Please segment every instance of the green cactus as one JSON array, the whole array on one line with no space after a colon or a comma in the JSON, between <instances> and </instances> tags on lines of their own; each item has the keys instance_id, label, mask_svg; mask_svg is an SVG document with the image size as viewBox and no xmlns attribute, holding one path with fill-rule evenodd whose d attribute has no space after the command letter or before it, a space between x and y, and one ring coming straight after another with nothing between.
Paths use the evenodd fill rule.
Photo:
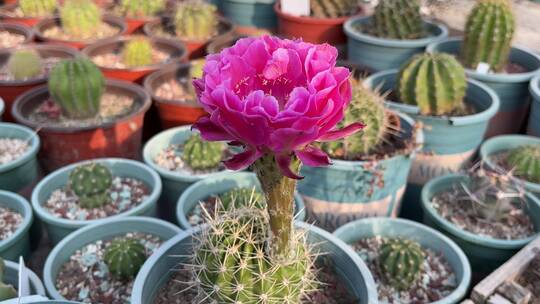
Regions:
<instances>
[{"instance_id":1,"label":"green cactus","mask_svg":"<svg viewBox=\"0 0 540 304\"><path fill-rule=\"evenodd\" d=\"M219 196L223 209L227 210L231 210L233 208L239 208L248 205L249 202L253 202L257 208L262 208L265 206L265 202L263 194L259 191L254 188L235 188L224 193Z\"/></svg>"},{"instance_id":2,"label":"green cactus","mask_svg":"<svg viewBox=\"0 0 540 304\"><path fill-rule=\"evenodd\" d=\"M417 39L425 37L426 33L420 11L420 5L418 0L380 0L374 11L373 20L373 30L375 35L382 38L397 39Z\"/></svg>"},{"instance_id":3,"label":"green cactus","mask_svg":"<svg viewBox=\"0 0 540 304\"><path fill-rule=\"evenodd\" d=\"M467 84L465 70L457 60L451 55L442 53L423 53L415 56L402 67L398 76L398 93L401 101L406 104L417 105L423 115L444 115L459 111L464 109L464 100Z\"/></svg>"},{"instance_id":4,"label":"green cactus","mask_svg":"<svg viewBox=\"0 0 540 304\"><path fill-rule=\"evenodd\" d=\"M112 173L106 166L95 163L91 163L78 166L70 173L69 180L70 189L78 196L80 207L87 208L95 208L103 206L107 204L111 201L109 191L112 185Z\"/></svg>"},{"instance_id":5,"label":"green cactus","mask_svg":"<svg viewBox=\"0 0 540 304\"><path fill-rule=\"evenodd\" d=\"M57 0L19 0L18 5L22 12L24 16L29 17L37 17L48 16L53 15L57 7Z\"/></svg>"},{"instance_id":6,"label":"green cactus","mask_svg":"<svg viewBox=\"0 0 540 304\"><path fill-rule=\"evenodd\" d=\"M126 66L131 68L149 65L153 64L152 49L153 51L152 43L148 39L144 38L134 38L125 44L122 51L122 61Z\"/></svg>"},{"instance_id":7,"label":"green cactus","mask_svg":"<svg viewBox=\"0 0 540 304\"><path fill-rule=\"evenodd\" d=\"M5 264L4 260L0 257L0 301L2 301L10 299L15 298L18 296L17 292L14 287L8 284L3 282L5 270Z\"/></svg>"},{"instance_id":8,"label":"green cactus","mask_svg":"<svg viewBox=\"0 0 540 304\"><path fill-rule=\"evenodd\" d=\"M511 43L515 29L515 22L511 6L508 0L480 0L473 9L468 17L466 24L465 33L462 49L461 58L465 66L472 69L476 69L478 64L482 62L489 64L492 71L499 72L503 70L507 64L511 48Z\"/></svg>"},{"instance_id":9,"label":"green cactus","mask_svg":"<svg viewBox=\"0 0 540 304\"><path fill-rule=\"evenodd\" d=\"M38 52L34 50L30 49L21 49L15 51L11 54L7 63L8 70L15 80L21 80L30 79L35 77L41 74L43 70L42 60Z\"/></svg>"},{"instance_id":10,"label":"green cactus","mask_svg":"<svg viewBox=\"0 0 540 304\"><path fill-rule=\"evenodd\" d=\"M104 76L96 65L88 59L82 58L75 58L61 61L55 65L49 75L48 87L52 98L62 109L65 116L76 119L92 118L99 114L101 101L101 97L105 89L105 83Z\"/></svg>"},{"instance_id":11,"label":"green cactus","mask_svg":"<svg viewBox=\"0 0 540 304\"><path fill-rule=\"evenodd\" d=\"M190 65L189 74L190 80L193 80L195 78L201 78L203 75L203 68L205 64L206 61L203 59L196 59L198 60L194 60L190 61ZM192 96L196 96L196 91L192 83L192 81L188 81L188 90L190 95Z\"/></svg>"},{"instance_id":12,"label":"green cactus","mask_svg":"<svg viewBox=\"0 0 540 304\"><path fill-rule=\"evenodd\" d=\"M359 7L358 6L358 0L310 0L311 16L317 18L337 18L349 16L357 12Z\"/></svg>"},{"instance_id":13,"label":"green cactus","mask_svg":"<svg viewBox=\"0 0 540 304\"><path fill-rule=\"evenodd\" d=\"M108 267L110 273L115 277L121 279L130 279L135 277L146 260L147 257L144 245L138 239L132 238L120 238L114 240L106 247L104 255L104 260Z\"/></svg>"},{"instance_id":14,"label":"green cactus","mask_svg":"<svg viewBox=\"0 0 540 304\"><path fill-rule=\"evenodd\" d=\"M525 146L513 149L508 156L507 161L512 168L515 175L525 178L527 181L535 183L540 183L540 146L527 145L529 146Z\"/></svg>"},{"instance_id":15,"label":"green cactus","mask_svg":"<svg viewBox=\"0 0 540 304\"><path fill-rule=\"evenodd\" d=\"M101 12L98 6L92 0L66 0L64 4L60 9L60 17L62 29L65 33L76 39L90 39L94 37L97 29L102 25L102 19Z\"/></svg>"},{"instance_id":16,"label":"green cactus","mask_svg":"<svg viewBox=\"0 0 540 304\"><path fill-rule=\"evenodd\" d=\"M119 7L119 10L122 15L130 17L137 18L151 17L156 15L165 9L165 0L122 0Z\"/></svg>"},{"instance_id":17,"label":"green cactus","mask_svg":"<svg viewBox=\"0 0 540 304\"><path fill-rule=\"evenodd\" d=\"M388 239L390 240L385 240L380 249L380 253L378 257L378 266L382 275L388 284L399 290L405 290L411 287L421 276L425 259L425 255L420 244L411 240L399 239Z\"/></svg>"},{"instance_id":18,"label":"green cactus","mask_svg":"<svg viewBox=\"0 0 540 304\"><path fill-rule=\"evenodd\" d=\"M211 4L200 1L191 1L187 0L178 4L176 13L174 19L176 35L184 40L195 41L205 40L211 38L217 33L218 21L216 14L217 10L217 7Z\"/></svg>"},{"instance_id":19,"label":"green cactus","mask_svg":"<svg viewBox=\"0 0 540 304\"><path fill-rule=\"evenodd\" d=\"M188 138L184 145L182 155L181 157L185 164L194 170L210 170L218 167L223 159L223 156L225 148L224 144L220 142L211 142L203 140L197 132Z\"/></svg>"}]
</instances>

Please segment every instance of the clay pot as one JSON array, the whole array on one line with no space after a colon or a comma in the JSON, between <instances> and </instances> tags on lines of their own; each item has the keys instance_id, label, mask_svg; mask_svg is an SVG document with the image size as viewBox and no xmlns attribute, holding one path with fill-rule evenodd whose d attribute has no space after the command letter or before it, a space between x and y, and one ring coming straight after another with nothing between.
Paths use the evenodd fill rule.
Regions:
<instances>
[{"instance_id":1,"label":"clay pot","mask_svg":"<svg viewBox=\"0 0 540 304\"><path fill-rule=\"evenodd\" d=\"M45 18L46 17L21 17L15 16L11 14L18 6L15 0L13 1L5 1L5 5L0 7L0 18L4 23L19 24L25 25L31 27L32 27Z\"/></svg>"},{"instance_id":2,"label":"clay pot","mask_svg":"<svg viewBox=\"0 0 540 304\"><path fill-rule=\"evenodd\" d=\"M0 23L0 30L9 32L9 33L22 35L26 38L25 39L21 44L31 43L34 39L34 33L31 28L22 24L12 23Z\"/></svg>"}]
</instances>

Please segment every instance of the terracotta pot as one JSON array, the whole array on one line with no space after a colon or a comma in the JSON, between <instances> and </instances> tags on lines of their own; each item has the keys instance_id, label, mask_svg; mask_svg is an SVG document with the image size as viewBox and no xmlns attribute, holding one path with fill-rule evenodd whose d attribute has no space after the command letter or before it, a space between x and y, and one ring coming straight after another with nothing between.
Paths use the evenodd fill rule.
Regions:
<instances>
[{"instance_id":1,"label":"terracotta pot","mask_svg":"<svg viewBox=\"0 0 540 304\"><path fill-rule=\"evenodd\" d=\"M29 114L45 100L49 98L48 86L40 86L29 91L17 98L12 111L13 116L18 123L37 129L42 143L42 147L39 155L44 168L49 172L61 167L78 161L103 157L117 157L133 159L140 159L140 155L142 140L142 130L144 115L150 106L151 102L149 94L140 86L123 81L113 80L108 80L106 84L106 91L129 95L134 98L134 110L129 114L108 122L97 125L83 126L56 126L39 123L29 118Z\"/></svg>"},{"instance_id":2,"label":"terracotta pot","mask_svg":"<svg viewBox=\"0 0 540 304\"><path fill-rule=\"evenodd\" d=\"M122 18L117 17L109 15L103 16L103 21L108 24L119 29L119 32L113 36L95 40L78 41L74 40L63 40L44 36L44 32L48 29L55 26L61 26L60 18L58 17L47 18L42 20L35 25L34 29L38 40L48 43L54 43L66 45L79 49L81 49L91 44L104 40L106 40L121 36L126 32L127 28L125 23Z\"/></svg>"},{"instance_id":3,"label":"terracotta pot","mask_svg":"<svg viewBox=\"0 0 540 304\"><path fill-rule=\"evenodd\" d=\"M0 19L5 23L20 24L32 27L40 21L46 17L22 17L14 16L13 12L18 6L15 0L14 3L8 3L6 0L5 5L0 7Z\"/></svg>"},{"instance_id":4,"label":"terracotta pot","mask_svg":"<svg viewBox=\"0 0 540 304\"><path fill-rule=\"evenodd\" d=\"M144 26L147 23L159 19L158 17L142 18L134 18L124 17L124 21L126 22L127 28L125 35L129 35L133 33Z\"/></svg>"},{"instance_id":5,"label":"terracotta pot","mask_svg":"<svg viewBox=\"0 0 540 304\"><path fill-rule=\"evenodd\" d=\"M179 81L188 77L190 65L188 64L180 64L175 66L171 66L156 72L148 76L144 82L144 87L150 94L158 111L162 128L165 129L188 124L193 124L200 117L207 113L199 106L197 100L192 100L187 102L175 100L170 100L164 99L155 95L156 89L163 83L172 79L176 79Z\"/></svg>"},{"instance_id":6,"label":"terracotta pot","mask_svg":"<svg viewBox=\"0 0 540 304\"><path fill-rule=\"evenodd\" d=\"M25 39L21 44L31 43L34 39L34 34L33 30L29 27L22 24L12 23L6 23L2 22L1 24L0 22L0 31L6 31L10 33L22 35L26 38Z\"/></svg>"},{"instance_id":7,"label":"terracotta pot","mask_svg":"<svg viewBox=\"0 0 540 304\"><path fill-rule=\"evenodd\" d=\"M27 91L45 83L47 79L46 77L41 77L30 80L22 81L4 81L0 80L0 95L5 102L6 109L4 113L3 119L9 122L13 122L14 120L11 114L11 109L16 98ZM72 58L80 54L77 50L67 46L57 45L33 44L29 44L22 47L34 49L39 53L42 58L56 57L63 58ZM0 66L3 66L7 61L13 49L0 49Z\"/></svg>"},{"instance_id":8,"label":"terracotta pot","mask_svg":"<svg viewBox=\"0 0 540 304\"><path fill-rule=\"evenodd\" d=\"M158 49L166 53L170 54L171 58L166 61L144 66L133 68L112 68L100 66L100 68L107 78L123 80L134 82L141 82L145 76L157 70L172 64L187 61L187 51L185 47L181 42L160 38L149 38L154 48ZM90 58L98 55L112 53L120 53L126 43L134 39L133 37L128 37L124 36L97 42L86 47L82 50L83 54Z\"/></svg>"}]
</instances>

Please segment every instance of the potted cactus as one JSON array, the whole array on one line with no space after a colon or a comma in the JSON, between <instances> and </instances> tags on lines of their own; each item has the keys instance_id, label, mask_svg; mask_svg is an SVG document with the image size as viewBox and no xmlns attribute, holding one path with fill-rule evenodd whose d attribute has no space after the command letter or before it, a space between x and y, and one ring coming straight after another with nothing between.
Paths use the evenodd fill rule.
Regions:
<instances>
[{"instance_id":1,"label":"potted cactus","mask_svg":"<svg viewBox=\"0 0 540 304\"><path fill-rule=\"evenodd\" d=\"M22 44L31 42L34 38L34 34L32 30L28 27L21 24L16 24L6 23L0 22L0 48L7 48L16 47Z\"/></svg>"},{"instance_id":2,"label":"potted cactus","mask_svg":"<svg viewBox=\"0 0 540 304\"><path fill-rule=\"evenodd\" d=\"M7 23L16 23L25 25L31 27L38 23L42 19L54 16L57 12L58 2L55 0L20 0L15 3L6 4L0 7L0 17Z\"/></svg>"},{"instance_id":3,"label":"potted cactus","mask_svg":"<svg viewBox=\"0 0 540 304\"><path fill-rule=\"evenodd\" d=\"M532 95L532 103L528 120L527 134L535 136L540 137L540 74L531 80L529 87L530 94Z\"/></svg>"},{"instance_id":4,"label":"potted cactus","mask_svg":"<svg viewBox=\"0 0 540 304\"><path fill-rule=\"evenodd\" d=\"M18 297L17 290L19 283L19 266L17 263L0 258L0 302L16 298ZM28 275L29 289L30 294L44 296L45 294L45 289L42 283L36 274L30 270L26 269Z\"/></svg>"},{"instance_id":5,"label":"potted cactus","mask_svg":"<svg viewBox=\"0 0 540 304\"><path fill-rule=\"evenodd\" d=\"M0 230L0 258L12 260L16 260L21 256L28 258L30 254L30 241L29 230L33 220L33 216L31 207L27 200L17 194L6 191L0 190L0 223L2 223Z\"/></svg>"},{"instance_id":6,"label":"potted cactus","mask_svg":"<svg viewBox=\"0 0 540 304\"><path fill-rule=\"evenodd\" d=\"M423 20L421 16L419 0L380 0L372 16L361 16L352 18L345 22L344 31L348 38L347 48L349 60L368 67L376 71L398 68L411 57L418 53L422 53L430 43L443 39L448 35L448 30L445 26Z\"/></svg>"},{"instance_id":7,"label":"potted cactus","mask_svg":"<svg viewBox=\"0 0 540 304\"><path fill-rule=\"evenodd\" d=\"M468 17L463 38L452 38L433 43L427 49L431 51L452 53L457 56L467 69L467 75L491 87L498 95L501 103L499 111L491 120L486 137L491 137L497 135L519 133L526 122L529 105L529 97L528 86L531 79L540 72L540 56L533 51L522 47L512 46L512 40L515 29L515 23L510 1L506 0L481 0L474 7ZM489 23L494 25L492 27L484 26Z\"/></svg>"},{"instance_id":8,"label":"potted cactus","mask_svg":"<svg viewBox=\"0 0 540 304\"><path fill-rule=\"evenodd\" d=\"M14 104L13 114L17 122L39 130L42 145L41 156L45 169L49 171L80 160L102 157L121 157L135 159L140 157L143 118L150 105L150 98L144 89L134 84L115 80L105 80L99 68L85 57L58 62L50 73L48 85L35 88L20 96Z\"/></svg>"},{"instance_id":9,"label":"potted cactus","mask_svg":"<svg viewBox=\"0 0 540 304\"><path fill-rule=\"evenodd\" d=\"M142 27L142 26L150 21L157 20L166 9L166 0L121 0L114 4L111 8L114 14L124 18L127 26L126 34L131 34Z\"/></svg>"}]
</instances>

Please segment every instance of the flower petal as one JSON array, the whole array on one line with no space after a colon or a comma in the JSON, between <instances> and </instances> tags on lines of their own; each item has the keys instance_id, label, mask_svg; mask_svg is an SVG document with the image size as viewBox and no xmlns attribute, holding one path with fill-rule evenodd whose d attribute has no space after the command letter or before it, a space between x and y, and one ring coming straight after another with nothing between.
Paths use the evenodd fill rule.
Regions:
<instances>
[{"instance_id":1,"label":"flower petal","mask_svg":"<svg viewBox=\"0 0 540 304\"><path fill-rule=\"evenodd\" d=\"M338 140L351 135L364 128L365 126L364 124L360 123L353 123L341 129L330 131L318 138L318 141L323 142L328 142Z\"/></svg>"},{"instance_id":2,"label":"flower petal","mask_svg":"<svg viewBox=\"0 0 540 304\"><path fill-rule=\"evenodd\" d=\"M201 137L206 140L211 141L230 141L234 139L230 134L220 127L212 122L208 116L204 116L199 118L197 122L192 125L192 129L197 129L201 133Z\"/></svg>"},{"instance_id":3,"label":"flower petal","mask_svg":"<svg viewBox=\"0 0 540 304\"><path fill-rule=\"evenodd\" d=\"M320 149L313 146L308 146L303 150L299 151L295 151L296 156L299 158L304 165L314 167L320 167L330 165L330 160L328 156L325 152Z\"/></svg>"},{"instance_id":4,"label":"flower petal","mask_svg":"<svg viewBox=\"0 0 540 304\"><path fill-rule=\"evenodd\" d=\"M277 154L279 155L275 155L276 162L281 171L283 175L292 179L303 179L303 177L296 174L292 171L290 167L291 163L291 156L286 154Z\"/></svg>"},{"instance_id":5,"label":"flower petal","mask_svg":"<svg viewBox=\"0 0 540 304\"><path fill-rule=\"evenodd\" d=\"M232 157L224 162L226 167L231 170L242 170L253 164L256 160L262 156L262 153L252 148L248 148L244 151L237 154Z\"/></svg>"}]
</instances>

